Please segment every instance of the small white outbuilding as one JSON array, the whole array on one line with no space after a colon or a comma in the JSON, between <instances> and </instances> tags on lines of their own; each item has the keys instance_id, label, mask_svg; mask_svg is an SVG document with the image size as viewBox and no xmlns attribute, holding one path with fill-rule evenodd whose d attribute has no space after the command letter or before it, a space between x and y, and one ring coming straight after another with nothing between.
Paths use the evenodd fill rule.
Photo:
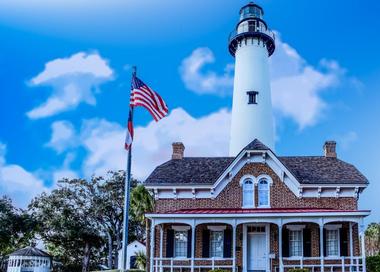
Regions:
<instances>
[{"instance_id":1,"label":"small white outbuilding","mask_svg":"<svg viewBox=\"0 0 380 272\"><path fill-rule=\"evenodd\" d=\"M145 253L146 255L146 246L142 243L138 241L135 241L128 244L127 251L127 269L132 269L137 268L135 263L136 259L136 254L141 251ZM118 265L118 269L121 269L122 261L122 250L119 251Z\"/></svg>"},{"instance_id":2,"label":"small white outbuilding","mask_svg":"<svg viewBox=\"0 0 380 272\"><path fill-rule=\"evenodd\" d=\"M31 247L26 247L22 249L17 250L9 255L8 263L7 272L51 272L51 256L47 253L37 248L29 246Z\"/></svg>"}]
</instances>

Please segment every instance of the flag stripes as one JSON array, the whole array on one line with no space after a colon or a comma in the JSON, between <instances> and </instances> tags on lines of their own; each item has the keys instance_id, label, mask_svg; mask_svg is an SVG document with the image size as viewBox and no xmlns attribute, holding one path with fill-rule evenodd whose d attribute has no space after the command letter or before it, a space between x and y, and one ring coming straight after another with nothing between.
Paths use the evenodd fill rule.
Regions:
<instances>
[{"instance_id":1,"label":"flag stripes","mask_svg":"<svg viewBox=\"0 0 380 272\"><path fill-rule=\"evenodd\" d=\"M159 120L166 116L168 112L168 108L162 98L154 91L139 79L135 76L132 81L132 89L130 101L130 106L142 106L146 108L151 114L155 121Z\"/></svg>"},{"instance_id":2,"label":"flag stripes","mask_svg":"<svg viewBox=\"0 0 380 272\"><path fill-rule=\"evenodd\" d=\"M125 149L130 150L133 140L133 124L132 120L133 112L133 108L136 106L141 106L147 109L152 116L155 121L158 121L164 117L168 114L168 107L159 94L154 91L133 74L132 81L130 101L130 108L127 129L127 133L125 141Z\"/></svg>"},{"instance_id":3,"label":"flag stripes","mask_svg":"<svg viewBox=\"0 0 380 272\"><path fill-rule=\"evenodd\" d=\"M132 119L132 108L130 108L129 113L128 121L127 126L127 132L125 140L125 148L127 151L131 147L133 140L134 131Z\"/></svg>"}]
</instances>

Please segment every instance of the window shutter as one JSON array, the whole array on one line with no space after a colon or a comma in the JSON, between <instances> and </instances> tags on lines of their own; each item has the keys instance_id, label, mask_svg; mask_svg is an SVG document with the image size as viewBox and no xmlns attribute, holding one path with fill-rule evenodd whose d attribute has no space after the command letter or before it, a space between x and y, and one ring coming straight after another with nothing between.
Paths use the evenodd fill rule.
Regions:
<instances>
[{"instance_id":1,"label":"window shutter","mask_svg":"<svg viewBox=\"0 0 380 272\"><path fill-rule=\"evenodd\" d=\"M202 233L202 257L205 258L209 258L210 254L210 231L208 229L204 229Z\"/></svg>"},{"instance_id":2,"label":"window shutter","mask_svg":"<svg viewBox=\"0 0 380 272\"><path fill-rule=\"evenodd\" d=\"M192 242L192 229L190 229L188 230L187 245L187 257L190 258L191 258Z\"/></svg>"},{"instance_id":3,"label":"window shutter","mask_svg":"<svg viewBox=\"0 0 380 272\"><path fill-rule=\"evenodd\" d=\"M311 245L311 229L307 228L306 228L304 229L303 230L303 256L306 257L311 257L312 246Z\"/></svg>"},{"instance_id":4,"label":"window shutter","mask_svg":"<svg viewBox=\"0 0 380 272\"><path fill-rule=\"evenodd\" d=\"M289 257L289 233L288 229L284 226L282 229L282 251L283 257Z\"/></svg>"},{"instance_id":5,"label":"window shutter","mask_svg":"<svg viewBox=\"0 0 380 272\"><path fill-rule=\"evenodd\" d=\"M327 232L325 228L323 230L323 243L324 249L323 247L324 255L325 256L327 256Z\"/></svg>"},{"instance_id":6,"label":"window shutter","mask_svg":"<svg viewBox=\"0 0 380 272\"><path fill-rule=\"evenodd\" d=\"M166 257L170 258L173 257L174 249L174 230L169 228L168 230L167 228L167 236L166 253Z\"/></svg>"},{"instance_id":7,"label":"window shutter","mask_svg":"<svg viewBox=\"0 0 380 272\"><path fill-rule=\"evenodd\" d=\"M223 254L224 258L231 258L232 244L232 234L231 230L227 228L227 229L224 230L224 243Z\"/></svg>"},{"instance_id":8,"label":"window shutter","mask_svg":"<svg viewBox=\"0 0 380 272\"><path fill-rule=\"evenodd\" d=\"M348 242L349 244L348 237L348 229L346 228L342 228L338 231L340 231L340 256L349 256L348 251Z\"/></svg>"}]
</instances>

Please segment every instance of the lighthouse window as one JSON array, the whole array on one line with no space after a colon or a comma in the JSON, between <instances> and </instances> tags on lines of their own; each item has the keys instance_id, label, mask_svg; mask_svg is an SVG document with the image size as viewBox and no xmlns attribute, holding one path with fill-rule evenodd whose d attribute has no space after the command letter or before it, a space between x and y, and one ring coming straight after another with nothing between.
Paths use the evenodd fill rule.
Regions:
<instances>
[{"instance_id":1,"label":"lighthouse window","mask_svg":"<svg viewBox=\"0 0 380 272\"><path fill-rule=\"evenodd\" d=\"M248 98L248 104L257 104L257 98L258 92L256 91L249 91L247 92Z\"/></svg>"}]
</instances>

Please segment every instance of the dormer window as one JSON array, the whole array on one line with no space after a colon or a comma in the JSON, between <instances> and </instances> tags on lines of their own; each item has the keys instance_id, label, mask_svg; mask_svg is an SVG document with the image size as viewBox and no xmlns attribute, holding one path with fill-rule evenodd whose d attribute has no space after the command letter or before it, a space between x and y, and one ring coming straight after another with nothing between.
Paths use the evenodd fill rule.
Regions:
<instances>
[{"instance_id":1,"label":"dormer window","mask_svg":"<svg viewBox=\"0 0 380 272\"><path fill-rule=\"evenodd\" d=\"M261 207L269 207L269 183L267 179L263 178L259 180L258 185L258 206Z\"/></svg>"},{"instance_id":2,"label":"dormer window","mask_svg":"<svg viewBox=\"0 0 380 272\"><path fill-rule=\"evenodd\" d=\"M252 180L250 179L245 179L243 183L243 207L253 207L254 205L254 184Z\"/></svg>"}]
</instances>

